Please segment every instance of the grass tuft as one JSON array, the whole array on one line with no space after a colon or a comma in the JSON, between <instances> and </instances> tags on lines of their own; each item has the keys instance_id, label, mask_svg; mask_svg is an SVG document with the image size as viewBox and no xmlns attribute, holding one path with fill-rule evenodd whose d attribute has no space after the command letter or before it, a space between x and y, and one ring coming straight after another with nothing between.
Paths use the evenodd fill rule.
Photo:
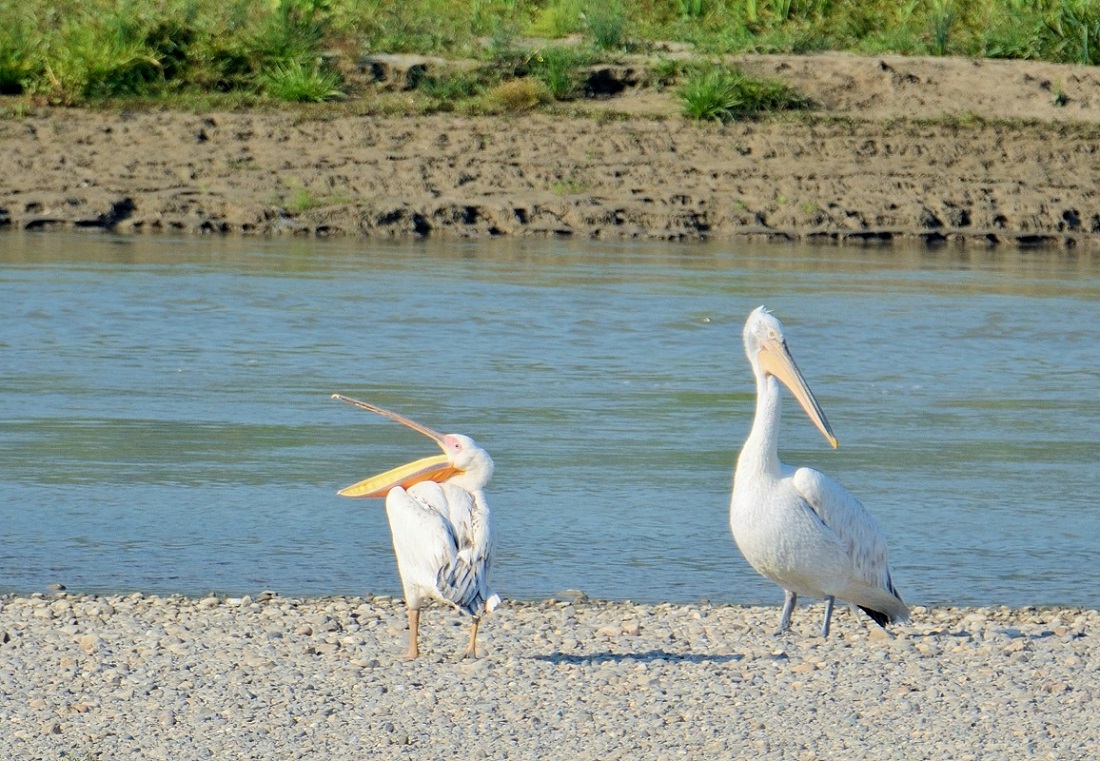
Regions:
<instances>
[{"instance_id":1,"label":"grass tuft","mask_svg":"<svg viewBox=\"0 0 1100 761\"><path fill-rule=\"evenodd\" d=\"M726 121L762 112L805 108L809 106L809 101L787 86L776 82L751 78L739 70L712 67L690 74L680 88L678 93L685 116L697 120L709 120Z\"/></svg>"},{"instance_id":2,"label":"grass tuft","mask_svg":"<svg viewBox=\"0 0 1100 761\"><path fill-rule=\"evenodd\" d=\"M291 102L320 102L343 98L344 94L339 88L341 79L338 73L326 70L318 63L308 64L299 59L292 59L285 62L276 64L262 73L260 78L265 95L277 100Z\"/></svg>"},{"instance_id":3,"label":"grass tuft","mask_svg":"<svg viewBox=\"0 0 1100 761\"><path fill-rule=\"evenodd\" d=\"M486 101L490 108L497 111L516 113L530 110L549 101L551 97L545 85L540 81L528 78L503 81L486 93Z\"/></svg>"},{"instance_id":4,"label":"grass tuft","mask_svg":"<svg viewBox=\"0 0 1100 761\"><path fill-rule=\"evenodd\" d=\"M595 0L587 9L585 16L586 26L597 48L603 50L610 50L622 48L625 44L626 16L623 5L621 0Z\"/></svg>"},{"instance_id":5,"label":"grass tuft","mask_svg":"<svg viewBox=\"0 0 1100 761\"><path fill-rule=\"evenodd\" d=\"M935 55L942 56L947 55L951 36L951 31L956 19L956 14L952 0L934 0L931 17L932 37L932 51Z\"/></svg>"},{"instance_id":6,"label":"grass tuft","mask_svg":"<svg viewBox=\"0 0 1100 761\"><path fill-rule=\"evenodd\" d=\"M679 9L682 16L688 19L700 19L704 14L705 6L703 0L677 0Z\"/></svg>"},{"instance_id":7,"label":"grass tuft","mask_svg":"<svg viewBox=\"0 0 1100 761\"><path fill-rule=\"evenodd\" d=\"M530 74L543 83L555 100L569 100L577 95L581 84L581 69L594 61L595 57L589 50L567 45L548 46L530 57L528 65Z\"/></svg>"}]
</instances>

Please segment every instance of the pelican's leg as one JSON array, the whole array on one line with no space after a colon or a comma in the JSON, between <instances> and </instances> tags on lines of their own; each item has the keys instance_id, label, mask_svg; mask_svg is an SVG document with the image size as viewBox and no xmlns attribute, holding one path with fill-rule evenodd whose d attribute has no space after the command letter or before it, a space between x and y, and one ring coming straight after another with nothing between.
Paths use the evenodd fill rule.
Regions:
<instances>
[{"instance_id":1,"label":"pelican's leg","mask_svg":"<svg viewBox=\"0 0 1100 761\"><path fill-rule=\"evenodd\" d=\"M474 618L470 630L470 638L468 646L463 653L462 658L472 657L477 659L476 639L480 621L480 618Z\"/></svg>"},{"instance_id":2,"label":"pelican's leg","mask_svg":"<svg viewBox=\"0 0 1100 761\"><path fill-rule=\"evenodd\" d=\"M418 641L419 613L419 608L408 607L409 638L409 646L405 657L409 659L414 659L419 656Z\"/></svg>"},{"instance_id":3,"label":"pelican's leg","mask_svg":"<svg viewBox=\"0 0 1100 761\"><path fill-rule=\"evenodd\" d=\"M778 628L772 634L779 635L789 630L791 623L791 616L797 600L797 594L788 590L784 590L784 603Z\"/></svg>"},{"instance_id":4,"label":"pelican's leg","mask_svg":"<svg viewBox=\"0 0 1100 761\"><path fill-rule=\"evenodd\" d=\"M823 638L827 638L829 632L831 615L832 614L835 598L831 595L825 598L826 605L823 625L821 635Z\"/></svg>"}]
</instances>

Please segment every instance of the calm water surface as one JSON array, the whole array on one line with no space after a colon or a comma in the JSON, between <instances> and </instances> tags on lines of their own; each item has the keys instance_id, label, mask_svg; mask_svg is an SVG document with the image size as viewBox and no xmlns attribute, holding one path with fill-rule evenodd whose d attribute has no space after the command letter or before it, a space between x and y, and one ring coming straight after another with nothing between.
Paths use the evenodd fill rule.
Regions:
<instances>
[{"instance_id":1,"label":"calm water surface","mask_svg":"<svg viewBox=\"0 0 1100 761\"><path fill-rule=\"evenodd\" d=\"M784 461L821 467L859 496L888 532L896 585L915 604L1100 604L1100 259L1089 254L801 248L772 245L584 245L555 242L382 244L378 242L78 236L0 235L0 590L30 592L61 582L73 591L244 594L272 588L285 596L400 592L382 502L337 498L336 489L386 468L438 452L430 440L328 398L335 390L392 408L440 430L470 434L492 453L498 468L489 492L499 535L494 584L505 597L540 598L571 587L602 598L778 604L781 592L746 566L728 534L728 504L734 460L751 424L754 387L739 335L748 311L764 302L786 322L790 347L841 440L834 453L788 396L781 440Z\"/></svg>"}]
</instances>

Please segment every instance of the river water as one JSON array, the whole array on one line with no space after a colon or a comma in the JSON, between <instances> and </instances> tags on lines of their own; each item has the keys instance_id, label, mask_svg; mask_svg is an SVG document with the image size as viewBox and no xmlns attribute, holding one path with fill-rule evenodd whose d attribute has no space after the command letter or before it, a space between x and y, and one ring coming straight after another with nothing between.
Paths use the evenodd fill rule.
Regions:
<instances>
[{"instance_id":1,"label":"river water","mask_svg":"<svg viewBox=\"0 0 1100 761\"><path fill-rule=\"evenodd\" d=\"M56 582L80 592L347 594L400 593L382 501L336 497L341 486L438 450L432 442L396 424L329 399L337 391L397 410L435 429L471 435L493 455L498 469L488 492L497 527L496 589L505 597L541 598L571 587L601 598L779 604L781 592L747 567L728 534L728 505L734 460L751 424L755 388L739 335L747 313L765 303L785 322L791 349L841 441L833 452L788 395L780 443L783 461L820 467L858 495L887 533L896 586L912 604L1100 604L1100 258L1086 253L801 247L772 244L607 244L548 241L386 243L366 240L124 237L53 234L0 235L0 591L37 592Z\"/></svg>"}]
</instances>

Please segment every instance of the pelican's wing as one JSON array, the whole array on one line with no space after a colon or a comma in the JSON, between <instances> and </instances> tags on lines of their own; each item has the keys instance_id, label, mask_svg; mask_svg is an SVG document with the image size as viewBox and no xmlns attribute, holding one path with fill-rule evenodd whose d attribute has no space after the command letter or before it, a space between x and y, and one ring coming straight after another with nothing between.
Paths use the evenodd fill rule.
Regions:
<instances>
[{"instance_id":1,"label":"pelican's wing","mask_svg":"<svg viewBox=\"0 0 1100 761\"><path fill-rule=\"evenodd\" d=\"M794 486L825 526L839 538L851 559L855 574L872 596L877 597L876 590L886 593L881 602L892 620L904 620L907 616L907 610L893 586L889 570L887 544L883 533L874 518L855 497L837 482L817 470L803 467L796 470L792 479Z\"/></svg>"},{"instance_id":2,"label":"pelican's wing","mask_svg":"<svg viewBox=\"0 0 1100 761\"><path fill-rule=\"evenodd\" d=\"M449 520L447 500L439 484L432 482L421 482L407 489L397 487L390 491L386 499L386 508L391 528L396 556L403 581L428 589L436 588L436 577L441 569L451 563L458 553L458 541Z\"/></svg>"},{"instance_id":3,"label":"pelican's wing","mask_svg":"<svg viewBox=\"0 0 1100 761\"><path fill-rule=\"evenodd\" d=\"M387 507L402 579L427 589L434 589L441 598L469 615L480 616L486 607L491 610L496 604L488 587L490 544L480 540L484 533L479 531L479 518L473 497L467 492L457 487L428 481L415 484L407 490L395 488L387 498Z\"/></svg>"},{"instance_id":4,"label":"pelican's wing","mask_svg":"<svg viewBox=\"0 0 1100 761\"><path fill-rule=\"evenodd\" d=\"M450 563L441 569L437 578L437 588L440 594L470 615L480 615L486 607L491 610L498 601L489 588L493 536L487 508L478 505L473 495L458 486L447 484L443 487L447 497L451 526L457 541L458 551Z\"/></svg>"}]
</instances>

